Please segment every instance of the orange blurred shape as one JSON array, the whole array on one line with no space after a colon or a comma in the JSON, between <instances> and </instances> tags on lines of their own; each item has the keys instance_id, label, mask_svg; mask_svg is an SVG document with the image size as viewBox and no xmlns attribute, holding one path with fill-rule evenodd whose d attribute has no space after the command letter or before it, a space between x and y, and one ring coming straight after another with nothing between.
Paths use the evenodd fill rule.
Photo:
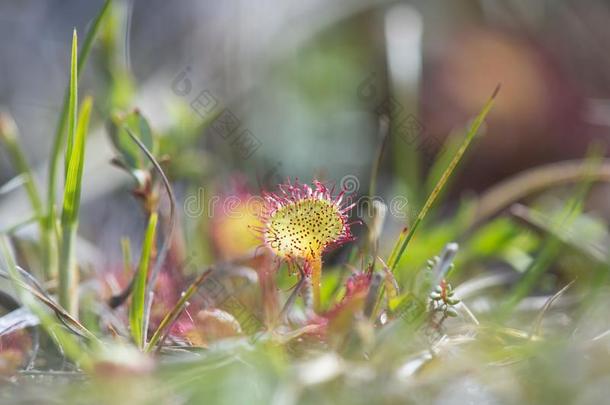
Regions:
<instances>
[{"instance_id":1,"label":"orange blurred shape","mask_svg":"<svg viewBox=\"0 0 610 405\"><path fill-rule=\"evenodd\" d=\"M243 185L235 185L233 191L224 195L216 204L210 225L212 243L215 251L219 258L225 260L234 259L246 255L256 248L261 245L261 240L255 229L261 227L260 215L263 207L263 201L261 197L250 194Z\"/></svg>"}]
</instances>

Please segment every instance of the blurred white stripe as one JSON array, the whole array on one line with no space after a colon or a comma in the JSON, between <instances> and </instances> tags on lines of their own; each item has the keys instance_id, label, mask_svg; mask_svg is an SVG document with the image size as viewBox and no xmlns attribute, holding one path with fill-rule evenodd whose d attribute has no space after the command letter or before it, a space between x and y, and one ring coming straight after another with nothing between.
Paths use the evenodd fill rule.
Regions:
<instances>
[{"instance_id":1,"label":"blurred white stripe","mask_svg":"<svg viewBox=\"0 0 610 405\"><path fill-rule=\"evenodd\" d=\"M388 65L390 73L394 86L399 89L412 88L418 84L420 76L422 59L421 56L423 24L421 14L414 8L405 4L401 4L392 7L387 12L385 16L385 33L387 45L387 51Z\"/></svg>"}]
</instances>

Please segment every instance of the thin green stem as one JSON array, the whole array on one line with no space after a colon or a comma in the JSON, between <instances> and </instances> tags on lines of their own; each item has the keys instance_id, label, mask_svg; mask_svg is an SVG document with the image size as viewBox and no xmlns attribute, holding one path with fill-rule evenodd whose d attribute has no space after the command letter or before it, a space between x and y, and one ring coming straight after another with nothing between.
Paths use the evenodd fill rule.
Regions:
<instances>
[{"instance_id":1,"label":"thin green stem","mask_svg":"<svg viewBox=\"0 0 610 405\"><path fill-rule=\"evenodd\" d=\"M443 189L471 143L492 107L499 88L498 87L473 122L466 137L463 142L434 188L428 197L423 207L419 212L413 224L407 232L403 232L397 242L388 261L390 270L394 271L414 234Z\"/></svg>"},{"instance_id":2,"label":"thin green stem","mask_svg":"<svg viewBox=\"0 0 610 405\"><path fill-rule=\"evenodd\" d=\"M212 272L213 270L209 269L198 277L181 296L179 300L169 313L168 312L161 322L148 343L145 347L145 352L150 352L162 339L164 337L167 330L184 309L186 306L188 301Z\"/></svg>"},{"instance_id":3,"label":"thin green stem","mask_svg":"<svg viewBox=\"0 0 610 405\"><path fill-rule=\"evenodd\" d=\"M151 214L149 220L143 244L138 268L135 279L132 295L132 299L129 312L129 320L133 339L140 349L143 349L146 342L146 327L147 323L144 319L145 314L146 296L148 277L150 265L150 261L155 240L158 215L156 212Z\"/></svg>"}]
</instances>

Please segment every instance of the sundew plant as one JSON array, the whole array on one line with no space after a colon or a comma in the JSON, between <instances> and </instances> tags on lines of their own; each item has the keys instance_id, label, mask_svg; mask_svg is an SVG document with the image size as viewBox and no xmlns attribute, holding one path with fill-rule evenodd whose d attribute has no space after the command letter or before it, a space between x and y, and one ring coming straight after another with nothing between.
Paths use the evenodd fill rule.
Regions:
<instances>
[{"instance_id":1,"label":"sundew plant","mask_svg":"<svg viewBox=\"0 0 610 405\"><path fill-rule=\"evenodd\" d=\"M540 163L476 187L477 176L488 179L502 160L490 144L509 149L493 133L515 128L510 114L526 103L537 120L545 116L514 89L533 71L522 68L509 40L496 56L493 46L470 47L436 70L463 72L495 57L516 60L488 85L465 89L443 75L435 85L451 88L445 101L422 92L422 99L440 111L462 95L471 104L460 114L435 112L438 122L429 125L404 110L416 88L401 46L416 37L405 31L420 29L428 8L381 3L348 13L371 24L383 15L388 77L376 72L357 86L358 98L369 101L383 86L389 97L369 114L370 144L355 137L331 139L318 124L296 125L313 117L318 109L337 108L341 84L354 73L362 54L340 41L366 30L360 22L334 39L311 37L325 46L297 45L322 74L305 79L269 52L271 90L254 84L251 91L261 104L267 91L280 98L298 89L302 97L285 97L301 110L298 120L289 113L273 115L272 122L296 140L264 138L257 114L239 116L242 103L195 79L196 62L191 61L161 89L143 84L129 64L120 62L130 46L129 30L138 28L137 3L105 0L85 28L64 27L65 38L71 39L57 111L43 123L49 143L42 165L32 155L28 119L4 107L0 116L0 141L5 179L0 191L0 271L0 403L15 404L48 403L101 404L310 404L432 403L439 404L606 403L610 378L609 266L607 216L609 168L604 142L589 142L578 159ZM469 41L498 41L499 34L480 31ZM260 170L266 155L283 162L269 170ZM229 88L240 75L225 65ZM531 79L531 98L543 102ZM365 124L344 127L355 134ZM204 47L210 58L219 50ZM164 107L150 109L150 99ZM607 111L597 106L597 119ZM473 72L477 78L494 74Z\"/></svg>"}]
</instances>

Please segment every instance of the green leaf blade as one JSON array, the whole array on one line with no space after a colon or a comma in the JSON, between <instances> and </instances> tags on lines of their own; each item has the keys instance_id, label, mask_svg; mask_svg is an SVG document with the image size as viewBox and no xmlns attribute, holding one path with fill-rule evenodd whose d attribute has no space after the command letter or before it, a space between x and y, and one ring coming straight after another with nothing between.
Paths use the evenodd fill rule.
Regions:
<instances>
[{"instance_id":1,"label":"green leaf blade","mask_svg":"<svg viewBox=\"0 0 610 405\"><path fill-rule=\"evenodd\" d=\"M144 328L146 324L144 317L145 312L146 288L150 265L150 261L158 219L157 213L153 213L150 217L145 235L144 241L133 289L131 305L129 311L129 319L132 336L139 348L143 349L145 345L146 335Z\"/></svg>"},{"instance_id":2,"label":"green leaf blade","mask_svg":"<svg viewBox=\"0 0 610 405\"><path fill-rule=\"evenodd\" d=\"M74 29L73 33L71 54L70 77L68 100L68 136L66 144L66 151L64 161L65 173L67 176L69 161L72 151L72 147L76 130L78 110L78 41L78 37L76 29Z\"/></svg>"},{"instance_id":3,"label":"green leaf blade","mask_svg":"<svg viewBox=\"0 0 610 405\"><path fill-rule=\"evenodd\" d=\"M45 225L42 250L43 250L43 261L48 275L52 278L56 277L58 270L58 263L56 250L58 245L58 238L55 231L57 214L56 209L57 185L57 173L61 151L65 141L66 124L68 120L70 91L70 85L65 92L62 104L62 108L55 131L49 164L48 174L47 197L45 215ZM78 79L82 73L85 64L88 59L93 43L102 22L109 13L110 7L112 0L106 0L104 4L97 15L85 37L82 48L75 59L74 54L75 49L73 47L73 62L76 58L75 78ZM71 63L71 72L73 69L73 63ZM67 172L67 164L65 168Z\"/></svg>"},{"instance_id":4,"label":"green leaf blade","mask_svg":"<svg viewBox=\"0 0 610 405\"><path fill-rule=\"evenodd\" d=\"M78 118L78 122L69 156L67 156L67 169L62 212L62 225L68 226L77 222L80 205L80 198L82 186L82 178L85 156L85 146L92 106L92 99L88 96L83 102L81 114Z\"/></svg>"},{"instance_id":5,"label":"green leaf blade","mask_svg":"<svg viewBox=\"0 0 610 405\"><path fill-rule=\"evenodd\" d=\"M61 219L61 245L59 261L59 296L60 304L66 308L73 316L78 317L78 272L75 249L82 184L82 178L85 156L85 145L92 105L92 99L88 96L83 103L74 137L70 155L67 160L67 166L66 181L64 189L63 203Z\"/></svg>"},{"instance_id":6,"label":"green leaf blade","mask_svg":"<svg viewBox=\"0 0 610 405\"><path fill-rule=\"evenodd\" d=\"M429 195L424 205L418 214L410 229L406 232L402 232L393 249L388 262L390 270L394 271L414 234L443 189L475 137L489 112L494 104L495 98L499 90L499 85L483 108L474 120L469 129L464 140L437 183Z\"/></svg>"},{"instance_id":7,"label":"green leaf blade","mask_svg":"<svg viewBox=\"0 0 610 405\"><path fill-rule=\"evenodd\" d=\"M114 114L107 126L111 141L115 149L120 153L122 162L125 164L127 170L133 172L145 170L149 170L152 166L145 155L132 140L129 135L128 131L135 135L149 151L154 154L157 147L155 139L147 119L141 114L139 110L135 110L127 114Z\"/></svg>"}]
</instances>

